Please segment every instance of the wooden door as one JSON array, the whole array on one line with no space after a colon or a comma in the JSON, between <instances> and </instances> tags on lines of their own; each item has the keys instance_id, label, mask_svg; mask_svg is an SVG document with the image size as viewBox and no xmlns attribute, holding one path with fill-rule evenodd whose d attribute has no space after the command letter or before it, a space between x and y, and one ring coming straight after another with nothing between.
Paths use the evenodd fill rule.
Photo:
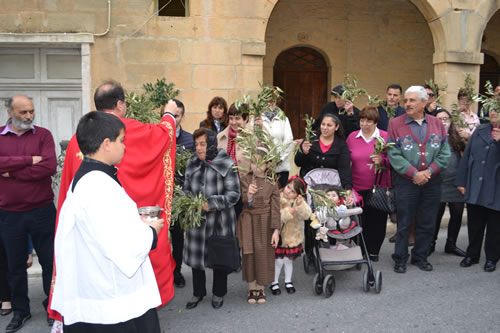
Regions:
<instances>
[{"instance_id":1,"label":"wooden door","mask_svg":"<svg viewBox=\"0 0 500 333\"><path fill-rule=\"evenodd\" d=\"M284 92L284 99L280 105L285 112L290 121L295 138L303 138L305 134L305 123L303 119L306 114L316 118L319 114L323 106L327 101L327 96L328 92L327 81L328 69L325 60L321 54L311 48L303 47L296 47L282 52L277 58L274 67L274 80L273 84L280 87Z\"/></svg>"}]
</instances>

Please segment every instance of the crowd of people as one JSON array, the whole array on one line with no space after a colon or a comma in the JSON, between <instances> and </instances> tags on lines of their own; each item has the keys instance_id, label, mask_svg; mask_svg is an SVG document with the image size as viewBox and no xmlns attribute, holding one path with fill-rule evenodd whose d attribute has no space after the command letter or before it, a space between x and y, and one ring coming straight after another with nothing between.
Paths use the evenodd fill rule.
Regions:
<instances>
[{"instance_id":1,"label":"crowd of people","mask_svg":"<svg viewBox=\"0 0 500 333\"><path fill-rule=\"evenodd\" d=\"M185 115L184 103L172 99L161 109L162 117L158 124L144 124L126 117L125 92L118 82L108 81L98 87L94 95L96 110L83 116L67 148L57 208L54 204L51 176L57 171L54 140L48 130L33 124L35 112L31 99L22 95L12 96L7 105L9 120L0 130L0 285L1 315L14 314L5 331L16 332L31 318L26 267L31 243L41 264L48 324L68 332L160 332L156 308L167 304L174 295L174 287L185 288L186 282L181 270L183 264L191 267L193 295L185 307L193 310L206 295L206 271L214 237L237 240L233 255L241 258L242 279L248 283L248 304L266 304L266 285L273 296L281 295L280 276L284 269L284 287L287 293L294 293L293 263L309 245L303 231L316 216L306 198L308 185L303 179L309 171L320 168L337 169L342 188L331 199L335 204L351 206L370 197L374 185L393 191L397 224L393 261L395 273L406 273L408 261L423 271L434 270L428 258L436 249L436 240L446 205L451 213L444 252L461 257L461 268L479 263L483 240L486 258L483 271L493 272L500 257L500 110L489 108L487 122L481 125L478 117L472 110L470 96L459 93L457 98L462 126L452 120L452 113L440 107L430 86L410 86L404 94L401 86L394 84L387 86L385 104L357 109L351 101L342 98L344 86L332 88L333 101L325 105L312 126L317 135L307 140L294 138L286 113L274 102L258 117L249 117L247 105L228 104L223 97L214 97L208 105L206 117L192 135L181 128ZM185 193L206 198L201 225L182 230L178 222L162 228L170 219L173 194L176 150L192 150L181 184ZM370 261L378 261L390 212L365 204L360 219ZM271 164L266 158L272 148L260 143L253 157L245 155L237 137L246 129L258 128L270 134L275 144L282 147L273 179L269 179ZM213 264L212 304L214 310L223 307L228 275L236 269ZM467 210L468 248L464 251L456 246L465 206ZM157 219L140 217L137 207L158 206L163 210ZM380 137L388 144L385 149L374 153ZM290 175L292 158L300 170L299 175ZM409 252L412 228L414 227L414 245ZM387 110L390 106L395 110L393 119ZM494 92L500 96L500 85Z\"/></svg>"}]
</instances>

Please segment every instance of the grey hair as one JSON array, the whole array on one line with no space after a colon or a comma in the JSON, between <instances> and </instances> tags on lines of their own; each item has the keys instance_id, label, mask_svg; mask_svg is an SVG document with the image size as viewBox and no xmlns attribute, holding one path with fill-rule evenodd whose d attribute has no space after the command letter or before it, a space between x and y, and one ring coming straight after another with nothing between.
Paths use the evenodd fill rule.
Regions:
<instances>
[{"instance_id":1,"label":"grey hair","mask_svg":"<svg viewBox=\"0 0 500 333\"><path fill-rule=\"evenodd\" d=\"M405 92L405 96L409 93L415 93L420 100L423 100L428 101L429 97L426 90L423 86L410 86Z\"/></svg>"}]
</instances>

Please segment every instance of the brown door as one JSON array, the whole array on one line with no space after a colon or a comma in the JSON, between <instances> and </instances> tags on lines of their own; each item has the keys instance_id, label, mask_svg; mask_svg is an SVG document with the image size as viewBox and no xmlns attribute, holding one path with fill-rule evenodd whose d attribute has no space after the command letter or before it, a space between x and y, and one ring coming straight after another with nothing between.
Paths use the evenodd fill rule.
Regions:
<instances>
[{"instance_id":1,"label":"brown door","mask_svg":"<svg viewBox=\"0 0 500 333\"><path fill-rule=\"evenodd\" d=\"M274 80L273 84L280 87L284 92L284 99L280 105L285 112L290 121L293 133L295 138L303 138L305 135L305 123L303 119L306 114L316 118L319 114L323 106L327 101L327 79L328 69L325 60L321 54L311 48L303 47L295 47L282 52L277 58L274 67Z\"/></svg>"}]
</instances>

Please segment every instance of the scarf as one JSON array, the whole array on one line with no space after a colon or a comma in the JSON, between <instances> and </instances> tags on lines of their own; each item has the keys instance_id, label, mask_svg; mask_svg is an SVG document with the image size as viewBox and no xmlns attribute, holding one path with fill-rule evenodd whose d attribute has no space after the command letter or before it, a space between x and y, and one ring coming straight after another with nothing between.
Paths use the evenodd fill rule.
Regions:
<instances>
[{"instance_id":1,"label":"scarf","mask_svg":"<svg viewBox=\"0 0 500 333\"><path fill-rule=\"evenodd\" d=\"M237 135L237 132L233 131L231 127L229 127L228 135L228 139L227 152L234 162L235 166L237 166L236 151L236 144L235 139Z\"/></svg>"},{"instance_id":2,"label":"scarf","mask_svg":"<svg viewBox=\"0 0 500 333\"><path fill-rule=\"evenodd\" d=\"M279 111L279 109L278 108L274 109L272 112L266 111L264 112L265 116L270 120L268 121L272 121L273 118L276 117Z\"/></svg>"}]
</instances>

